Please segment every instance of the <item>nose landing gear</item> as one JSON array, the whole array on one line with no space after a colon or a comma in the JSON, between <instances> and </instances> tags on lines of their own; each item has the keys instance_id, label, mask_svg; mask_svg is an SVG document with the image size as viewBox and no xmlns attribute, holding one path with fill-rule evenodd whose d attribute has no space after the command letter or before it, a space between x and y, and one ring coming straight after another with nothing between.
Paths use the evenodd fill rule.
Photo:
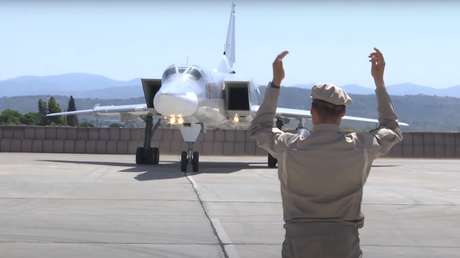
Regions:
<instances>
[{"instance_id":1,"label":"nose landing gear","mask_svg":"<svg viewBox=\"0 0 460 258\"><path fill-rule=\"evenodd\" d=\"M193 172L199 172L199 152L193 150L193 146L202 130L202 125L198 124L189 124L184 126L180 128L181 134L184 140L187 145L187 150L181 153L180 168L181 172L187 172L187 167L190 162L192 169Z\"/></svg>"},{"instance_id":2,"label":"nose landing gear","mask_svg":"<svg viewBox=\"0 0 460 258\"><path fill-rule=\"evenodd\" d=\"M183 151L181 154L180 166L181 172L187 172L187 168L189 163L191 164L193 173L194 172L198 172L199 170L199 152L195 151L194 153L191 148L187 151Z\"/></svg>"}]
</instances>

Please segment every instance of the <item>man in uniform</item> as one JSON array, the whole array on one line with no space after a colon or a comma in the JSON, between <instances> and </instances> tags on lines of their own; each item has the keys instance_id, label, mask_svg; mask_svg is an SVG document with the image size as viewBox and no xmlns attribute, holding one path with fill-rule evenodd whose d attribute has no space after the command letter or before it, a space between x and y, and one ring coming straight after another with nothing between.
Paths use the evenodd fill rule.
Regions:
<instances>
[{"instance_id":1,"label":"man in uniform","mask_svg":"<svg viewBox=\"0 0 460 258\"><path fill-rule=\"evenodd\" d=\"M371 72L376 86L379 120L379 127L369 133L341 132L339 128L341 118L345 115L346 107L351 101L350 96L342 89L332 84L317 84L311 89L312 105L311 109L313 129L309 136L287 133L273 127L280 86L284 77L283 58L289 53L285 51L278 55L273 64L273 80L267 88L264 100L257 113L249 130L250 135L256 139L258 146L266 150L278 160L278 173L280 182L285 225L285 240L282 247L282 257L305 257L318 258L325 257L356 258L361 257L358 228L363 227L364 217L361 212L363 186L368 176L373 160L386 153L396 144L403 139L390 98L386 90L383 77L385 62L382 54L377 48L370 54Z\"/></svg>"}]
</instances>

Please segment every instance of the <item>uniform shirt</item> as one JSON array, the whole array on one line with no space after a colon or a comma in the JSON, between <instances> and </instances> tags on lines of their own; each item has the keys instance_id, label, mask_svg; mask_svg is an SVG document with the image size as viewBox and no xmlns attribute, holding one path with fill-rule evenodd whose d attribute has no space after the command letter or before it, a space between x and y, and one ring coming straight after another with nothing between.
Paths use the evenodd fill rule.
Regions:
<instances>
[{"instance_id":1,"label":"uniform shirt","mask_svg":"<svg viewBox=\"0 0 460 258\"><path fill-rule=\"evenodd\" d=\"M256 115L249 129L249 135L256 139L257 144L278 159L278 174L280 183L285 223L312 222L335 222L355 225L361 227L364 221L364 217L361 212L363 186L368 176L373 160L389 151L394 145L402 140L402 135L397 122L397 118L389 96L385 88L377 88L376 93L378 102L379 128L367 133L341 132L338 125L332 124L320 124L314 126L311 134L306 137L302 135L283 132L277 128L273 128L273 124L280 88L268 86L266 90L265 98Z\"/></svg>"}]
</instances>

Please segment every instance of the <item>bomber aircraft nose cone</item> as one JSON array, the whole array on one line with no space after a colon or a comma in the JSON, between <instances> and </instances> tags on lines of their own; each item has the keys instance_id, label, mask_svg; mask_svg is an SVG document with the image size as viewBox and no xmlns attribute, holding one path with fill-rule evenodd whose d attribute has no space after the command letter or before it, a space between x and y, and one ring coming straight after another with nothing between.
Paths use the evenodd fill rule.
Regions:
<instances>
[{"instance_id":1,"label":"bomber aircraft nose cone","mask_svg":"<svg viewBox=\"0 0 460 258\"><path fill-rule=\"evenodd\" d=\"M154 100L154 104L156 111L165 116L176 115L188 116L193 115L196 111L198 107L198 98L196 94L192 92L188 92L186 93L177 94L167 93L159 93L155 96Z\"/></svg>"}]
</instances>

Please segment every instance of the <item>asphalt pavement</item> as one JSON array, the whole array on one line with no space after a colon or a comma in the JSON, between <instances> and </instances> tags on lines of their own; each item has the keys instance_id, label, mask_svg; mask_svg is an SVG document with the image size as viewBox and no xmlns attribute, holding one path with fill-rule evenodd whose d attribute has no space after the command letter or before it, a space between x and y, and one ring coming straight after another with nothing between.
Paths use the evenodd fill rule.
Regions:
<instances>
[{"instance_id":1,"label":"asphalt pavement","mask_svg":"<svg viewBox=\"0 0 460 258\"><path fill-rule=\"evenodd\" d=\"M160 166L136 166L132 155L41 154L37 153L0 153L0 258L89 257L108 258L139 257L280 257L283 230L281 201L276 170L266 168L265 157L237 157L203 156L200 173L185 175L179 171L178 156L162 156ZM364 257L415 257L419 258L446 257L460 257L460 160L392 159L381 159L376 161L365 189L363 211L366 217L365 226L360 232Z\"/></svg>"}]
</instances>

